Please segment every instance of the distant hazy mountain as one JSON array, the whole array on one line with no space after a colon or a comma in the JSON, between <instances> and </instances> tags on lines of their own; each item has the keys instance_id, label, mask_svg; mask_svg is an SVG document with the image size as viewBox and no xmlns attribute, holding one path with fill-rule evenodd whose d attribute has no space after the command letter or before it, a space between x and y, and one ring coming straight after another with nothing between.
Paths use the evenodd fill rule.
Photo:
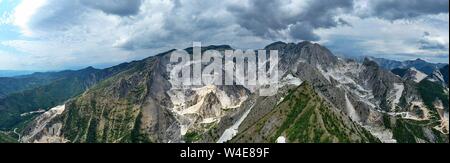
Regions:
<instances>
[{"instance_id":1,"label":"distant hazy mountain","mask_svg":"<svg viewBox=\"0 0 450 163\"><path fill-rule=\"evenodd\" d=\"M432 143L448 142L448 114L449 110L448 87L436 82L430 77L422 79L424 75L414 71L404 71L400 77L381 66L372 59L366 59L360 62L340 59L329 50L321 45L308 42L294 43L276 42L265 47L266 50L279 50L279 62L280 88L276 95L268 97L258 96L258 88L250 89L237 85L219 86L211 85L176 88L169 82L170 58L171 50L139 61L102 70L93 70L77 75L70 75L62 81L58 80L44 86L19 93L11 94L0 100L0 116L3 116L0 125L19 128L22 136L21 142L128 143L138 143L153 142L159 143L176 142L258 142L262 143L283 142L329 143L338 142ZM49 110L26 120L20 118L21 114L37 110L42 108ZM232 48L228 46L207 46L201 50L217 50L222 52ZM431 65L418 60L417 63L404 63L408 65ZM434 73L439 79L444 78L442 73ZM192 52L192 48L187 48L187 52Z\"/></svg>"},{"instance_id":2,"label":"distant hazy mountain","mask_svg":"<svg viewBox=\"0 0 450 163\"><path fill-rule=\"evenodd\" d=\"M413 67L422 72L428 75L431 75L434 71L439 69L449 64L437 63L431 63L420 59L405 61L398 61L381 58L370 57L366 57L376 62L382 67L388 70L392 70L397 68L404 69L408 69ZM362 61L364 59L360 57L358 60Z\"/></svg>"},{"instance_id":3,"label":"distant hazy mountain","mask_svg":"<svg viewBox=\"0 0 450 163\"><path fill-rule=\"evenodd\" d=\"M409 68L396 68L392 70L391 71L395 74L401 77L405 80L412 80L417 82L417 83L425 79L431 80L438 83L448 86L449 82L449 69L448 65L445 66L439 69L434 70L430 75L428 75L420 71L413 67Z\"/></svg>"},{"instance_id":4,"label":"distant hazy mountain","mask_svg":"<svg viewBox=\"0 0 450 163\"><path fill-rule=\"evenodd\" d=\"M7 70L0 70L0 77L10 77L24 75L32 74L34 72L32 71L23 71Z\"/></svg>"},{"instance_id":5,"label":"distant hazy mountain","mask_svg":"<svg viewBox=\"0 0 450 163\"><path fill-rule=\"evenodd\" d=\"M77 71L62 71L60 72L56 72L34 73L26 75L22 75L10 77L0 77L0 99L10 94L15 93L21 92L25 90L29 90L41 86L46 85L56 80L58 80L69 76L73 76L76 72Z\"/></svg>"}]
</instances>

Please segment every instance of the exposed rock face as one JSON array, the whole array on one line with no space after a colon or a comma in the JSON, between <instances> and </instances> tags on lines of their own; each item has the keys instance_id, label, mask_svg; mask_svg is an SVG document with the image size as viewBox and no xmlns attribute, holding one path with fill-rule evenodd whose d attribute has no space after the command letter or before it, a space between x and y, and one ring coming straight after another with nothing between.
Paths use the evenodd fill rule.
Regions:
<instances>
[{"instance_id":1,"label":"exposed rock face","mask_svg":"<svg viewBox=\"0 0 450 163\"><path fill-rule=\"evenodd\" d=\"M401 79L393 74L387 71L382 69L378 66L376 62L372 61L366 59L364 63L365 69L361 72L360 76L360 80L364 81L366 86L370 89L373 90L373 94L376 100L377 99L380 103L380 107L386 109L391 108L386 100L386 99L389 95L389 90L392 90L394 87L394 83L402 83Z\"/></svg>"},{"instance_id":2,"label":"exposed rock face","mask_svg":"<svg viewBox=\"0 0 450 163\"><path fill-rule=\"evenodd\" d=\"M199 112L201 119L206 120L210 119L215 120L213 119L219 117L223 114L222 111L222 106L219 99L218 98L215 94L211 93L209 93L205 98L204 102L201 106L199 110ZM209 122L210 121L206 121L205 123Z\"/></svg>"},{"instance_id":3,"label":"exposed rock face","mask_svg":"<svg viewBox=\"0 0 450 163\"><path fill-rule=\"evenodd\" d=\"M443 74L444 79L447 84L448 87L449 83L449 66L447 63L447 65L441 68L440 70L441 74Z\"/></svg>"},{"instance_id":4,"label":"exposed rock face","mask_svg":"<svg viewBox=\"0 0 450 163\"><path fill-rule=\"evenodd\" d=\"M428 80L430 80L434 82L438 83L445 87L446 85L447 87L447 83L444 76L441 72L440 70L435 70L428 78Z\"/></svg>"},{"instance_id":5,"label":"exposed rock face","mask_svg":"<svg viewBox=\"0 0 450 163\"><path fill-rule=\"evenodd\" d=\"M265 47L265 50L278 50L280 61L280 71L286 71L291 69L296 70L297 64L302 62L307 63L314 66L318 65L321 66L332 66L338 62L338 58L332 54L329 50L317 44L314 44L306 41L296 44L292 43L288 43L278 42L272 44Z\"/></svg>"},{"instance_id":6,"label":"exposed rock face","mask_svg":"<svg viewBox=\"0 0 450 163\"><path fill-rule=\"evenodd\" d=\"M414 68L409 68L411 69L408 69L402 77L403 80L411 80L416 82L417 83L421 82L424 79L429 75L427 75Z\"/></svg>"},{"instance_id":7,"label":"exposed rock face","mask_svg":"<svg viewBox=\"0 0 450 163\"><path fill-rule=\"evenodd\" d=\"M29 128L26 129L29 134L22 137L20 139L21 142L30 143L61 143L68 142L61 135L61 129L62 125L61 123L57 123L53 124L51 123L55 118L57 116L62 114L65 109L65 105L61 105L63 106L58 106L49 110L36 118L29 127Z\"/></svg>"}]
</instances>

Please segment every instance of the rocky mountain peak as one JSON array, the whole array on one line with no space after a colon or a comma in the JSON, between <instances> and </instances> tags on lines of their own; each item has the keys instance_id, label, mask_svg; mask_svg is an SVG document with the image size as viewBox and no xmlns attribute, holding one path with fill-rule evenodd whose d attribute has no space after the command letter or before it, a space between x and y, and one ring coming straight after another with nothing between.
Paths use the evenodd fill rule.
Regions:
<instances>
[{"instance_id":1,"label":"rocky mountain peak","mask_svg":"<svg viewBox=\"0 0 450 163\"><path fill-rule=\"evenodd\" d=\"M266 46L265 49L275 50L285 48L293 49L298 48L302 48L308 45L313 46L319 46L321 45L311 43L310 41L305 41L297 43L287 43L280 41L276 41L278 42L275 42Z\"/></svg>"},{"instance_id":2,"label":"rocky mountain peak","mask_svg":"<svg viewBox=\"0 0 450 163\"><path fill-rule=\"evenodd\" d=\"M98 69L97 69L91 66L87 67L81 70L84 71L89 71L87 72L91 71L100 70Z\"/></svg>"},{"instance_id":3,"label":"rocky mountain peak","mask_svg":"<svg viewBox=\"0 0 450 163\"><path fill-rule=\"evenodd\" d=\"M280 41L276 41L278 42L275 42L266 46L265 49L269 49L279 47L284 47L288 44L287 43Z\"/></svg>"},{"instance_id":4,"label":"rocky mountain peak","mask_svg":"<svg viewBox=\"0 0 450 163\"><path fill-rule=\"evenodd\" d=\"M227 50L233 50L233 48L231 46L227 45L209 45L211 46L202 47L202 52L210 50L224 51ZM193 52L193 47L190 47L185 49L188 53L192 54Z\"/></svg>"},{"instance_id":5,"label":"rocky mountain peak","mask_svg":"<svg viewBox=\"0 0 450 163\"><path fill-rule=\"evenodd\" d=\"M379 67L378 63L371 59L372 58L366 57L363 62L363 65L367 67L378 68L379 68Z\"/></svg>"},{"instance_id":6,"label":"rocky mountain peak","mask_svg":"<svg viewBox=\"0 0 450 163\"><path fill-rule=\"evenodd\" d=\"M419 58L417 58L416 61L418 61L421 62L419 61L425 62L423 59Z\"/></svg>"},{"instance_id":7,"label":"rocky mountain peak","mask_svg":"<svg viewBox=\"0 0 450 163\"><path fill-rule=\"evenodd\" d=\"M301 62L310 64L316 66L325 67L329 66L334 65L338 62L338 58L331 53L331 51L324 47L323 47L318 44L314 44L308 41L297 43L292 43L276 42L266 46L265 50L278 50L280 61L281 69L285 69L294 68Z\"/></svg>"}]
</instances>

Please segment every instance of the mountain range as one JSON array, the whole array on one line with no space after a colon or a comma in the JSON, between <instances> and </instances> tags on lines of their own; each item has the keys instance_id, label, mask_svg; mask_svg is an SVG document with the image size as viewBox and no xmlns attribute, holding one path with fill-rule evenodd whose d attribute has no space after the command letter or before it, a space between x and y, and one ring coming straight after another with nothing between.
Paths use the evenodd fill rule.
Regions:
<instances>
[{"instance_id":1,"label":"mountain range","mask_svg":"<svg viewBox=\"0 0 450 163\"><path fill-rule=\"evenodd\" d=\"M436 70L438 70L448 65L449 64L439 63L431 63L419 58L415 60L399 61L382 58L379 58L367 56L368 57L358 57L355 59L362 62L366 58L367 58L374 61L379 65L384 68L388 70L401 69L405 69L414 68L426 74L430 75Z\"/></svg>"},{"instance_id":2,"label":"mountain range","mask_svg":"<svg viewBox=\"0 0 450 163\"><path fill-rule=\"evenodd\" d=\"M279 51L279 73L281 78L278 94L269 97L259 96L257 89L253 90L237 85L216 86L212 85L175 88L170 81L168 71L173 68L170 63L170 55L173 50L152 56L139 61L130 62L104 69L87 68L82 70L51 73L40 73L16 77L0 78L0 129L3 130L0 141L16 139L20 142L97 143L207 143L216 142L247 143L251 142L270 143L417 143L448 143L448 114L449 110L448 65L427 63L421 60L402 62L389 62L385 60L370 58L359 60L343 59L336 56L329 50L321 45L305 41L298 43L275 42L262 49ZM201 51L212 50L220 51L224 56L224 50L233 50L229 45L203 47ZM187 47L186 51L192 55L193 49Z\"/></svg>"}]
</instances>

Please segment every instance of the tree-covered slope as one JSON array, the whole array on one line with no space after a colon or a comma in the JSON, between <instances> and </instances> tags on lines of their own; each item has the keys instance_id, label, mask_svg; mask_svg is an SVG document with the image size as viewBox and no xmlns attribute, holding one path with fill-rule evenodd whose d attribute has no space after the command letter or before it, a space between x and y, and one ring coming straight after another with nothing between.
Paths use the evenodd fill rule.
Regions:
<instances>
[{"instance_id":1,"label":"tree-covered slope","mask_svg":"<svg viewBox=\"0 0 450 163\"><path fill-rule=\"evenodd\" d=\"M347 142L351 143L362 142L367 143L380 141L367 131L352 121L349 117L338 111L327 102L320 97L314 90L311 85L306 82L299 87L291 91L288 96L269 113L264 116L258 121L237 135L231 142L266 142L268 143L275 142L280 138L285 138L286 142L297 143L339 143Z\"/></svg>"},{"instance_id":2,"label":"tree-covered slope","mask_svg":"<svg viewBox=\"0 0 450 163\"><path fill-rule=\"evenodd\" d=\"M17 140L9 135L5 133L0 132L0 143L17 143Z\"/></svg>"},{"instance_id":3,"label":"tree-covered slope","mask_svg":"<svg viewBox=\"0 0 450 163\"><path fill-rule=\"evenodd\" d=\"M48 73L34 74L34 76L38 76L42 78L51 78L55 77L55 80L48 83L48 84L10 94L0 99L0 129L11 129L16 125L24 121L28 120L31 116L21 116L21 114L33 111L42 110L40 109L47 110L61 104L70 99L81 94L94 85L101 81L117 74L133 66L136 62L127 63L101 70L90 67L88 68L76 71L63 71L52 75ZM54 77L47 77L50 75Z\"/></svg>"}]
</instances>

